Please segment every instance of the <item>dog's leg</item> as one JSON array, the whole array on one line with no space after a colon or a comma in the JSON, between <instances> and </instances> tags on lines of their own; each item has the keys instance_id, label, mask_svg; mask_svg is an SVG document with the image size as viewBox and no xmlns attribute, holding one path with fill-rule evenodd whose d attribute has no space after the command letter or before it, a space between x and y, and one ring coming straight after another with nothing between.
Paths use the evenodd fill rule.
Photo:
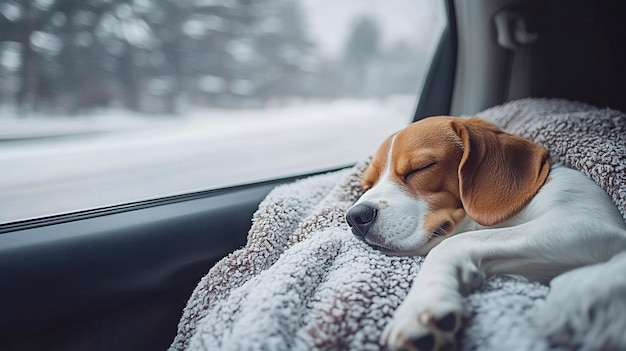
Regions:
<instances>
[{"instance_id":1,"label":"dog's leg","mask_svg":"<svg viewBox=\"0 0 626 351\"><path fill-rule=\"evenodd\" d=\"M626 275L626 251L606 262L576 269L561 275L552 280L550 293L538 317L539 329L549 343L565 349L580 350L626 350L626 318Z\"/></svg>"},{"instance_id":2,"label":"dog's leg","mask_svg":"<svg viewBox=\"0 0 626 351\"><path fill-rule=\"evenodd\" d=\"M446 346L454 345L455 335L461 326L462 292L480 285L485 276L499 274L520 275L532 279L547 282L556 275L576 267L605 261L626 248L626 231L621 228L585 223L581 220L571 219L567 225L554 220L554 213L514 227L475 231L457 235L447 239L430 251L405 300L396 311L392 320L383 331L381 342L393 350L403 349L428 351L441 349ZM560 219L567 218L568 213L562 213Z\"/></svg>"}]
</instances>

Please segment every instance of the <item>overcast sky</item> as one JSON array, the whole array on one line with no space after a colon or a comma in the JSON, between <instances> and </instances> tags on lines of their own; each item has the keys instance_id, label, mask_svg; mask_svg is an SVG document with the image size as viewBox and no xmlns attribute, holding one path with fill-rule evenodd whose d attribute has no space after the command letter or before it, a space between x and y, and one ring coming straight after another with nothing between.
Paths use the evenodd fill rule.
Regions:
<instances>
[{"instance_id":1,"label":"overcast sky","mask_svg":"<svg viewBox=\"0 0 626 351\"><path fill-rule=\"evenodd\" d=\"M301 0L308 19L307 20L311 39L317 42L321 51L326 55L334 56L341 53L346 40L350 33L352 22L357 18L363 15L371 16L378 21L382 31L383 45L391 45L404 40L411 46L429 49L435 42L435 34L439 32L443 24L443 9L440 1L430 0Z\"/></svg>"}]
</instances>

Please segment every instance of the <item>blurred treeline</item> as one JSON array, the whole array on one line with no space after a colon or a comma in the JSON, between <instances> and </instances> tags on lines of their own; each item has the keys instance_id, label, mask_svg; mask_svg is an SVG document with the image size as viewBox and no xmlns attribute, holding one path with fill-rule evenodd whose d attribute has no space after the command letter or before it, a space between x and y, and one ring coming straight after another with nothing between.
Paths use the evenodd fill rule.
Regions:
<instances>
[{"instance_id":1,"label":"blurred treeline","mask_svg":"<svg viewBox=\"0 0 626 351\"><path fill-rule=\"evenodd\" d=\"M342 56L333 58L323 57L315 43L310 39L303 9L296 0L0 0L0 105L13 107L24 115L33 112L73 114L94 108L113 107L138 111L176 114L191 106L240 107L259 107L296 99L336 98L343 97L369 98L401 93L417 93L427 59L426 54L401 43L383 50L380 41L382 29L374 19L364 17L355 22Z\"/></svg>"}]
</instances>

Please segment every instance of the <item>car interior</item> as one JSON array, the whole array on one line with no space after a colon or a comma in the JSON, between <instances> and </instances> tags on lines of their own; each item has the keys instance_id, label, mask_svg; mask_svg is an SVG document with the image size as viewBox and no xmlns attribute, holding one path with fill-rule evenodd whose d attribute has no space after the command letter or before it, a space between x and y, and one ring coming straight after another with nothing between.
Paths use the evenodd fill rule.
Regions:
<instances>
[{"instance_id":1,"label":"car interior","mask_svg":"<svg viewBox=\"0 0 626 351\"><path fill-rule=\"evenodd\" d=\"M91 210L2 224L0 228L0 350L166 350L175 336L181 313L199 279L218 261L245 244L253 213L263 199L275 186L313 175L301 174L299 176L196 192ZM434 115L468 116L490 107L526 97L564 98L624 111L626 107L626 25L622 17L626 10L626 3L618 0L444 0L447 13L447 25L441 36L420 95L416 97L415 120Z\"/></svg>"}]
</instances>

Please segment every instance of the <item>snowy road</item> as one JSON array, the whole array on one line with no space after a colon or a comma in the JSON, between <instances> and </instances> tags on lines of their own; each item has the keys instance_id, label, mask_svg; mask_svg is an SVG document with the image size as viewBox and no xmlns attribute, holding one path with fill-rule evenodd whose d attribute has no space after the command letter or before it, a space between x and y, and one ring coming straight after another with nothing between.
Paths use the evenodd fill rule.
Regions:
<instances>
[{"instance_id":1,"label":"snowy road","mask_svg":"<svg viewBox=\"0 0 626 351\"><path fill-rule=\"evenodd\" d=\"M105 130L94 128L94 123L82 123L83 127L70 127L67 133L80 135L66 138L35 139L27 141L7 141L12 130L22 134L35 130L44 136L47 129L62 134L55 120L29 121L30 126L0 121L0 141L6 137L0 144L0 223L175 194L291 175L350 164L372 153L386 136L405 125L412 117L413 101L409 98L381 101L349 101L250 111L206 110L178 119L140 120L128 117L111 116L107 122Z\"/></svg>"}]
</instances>

